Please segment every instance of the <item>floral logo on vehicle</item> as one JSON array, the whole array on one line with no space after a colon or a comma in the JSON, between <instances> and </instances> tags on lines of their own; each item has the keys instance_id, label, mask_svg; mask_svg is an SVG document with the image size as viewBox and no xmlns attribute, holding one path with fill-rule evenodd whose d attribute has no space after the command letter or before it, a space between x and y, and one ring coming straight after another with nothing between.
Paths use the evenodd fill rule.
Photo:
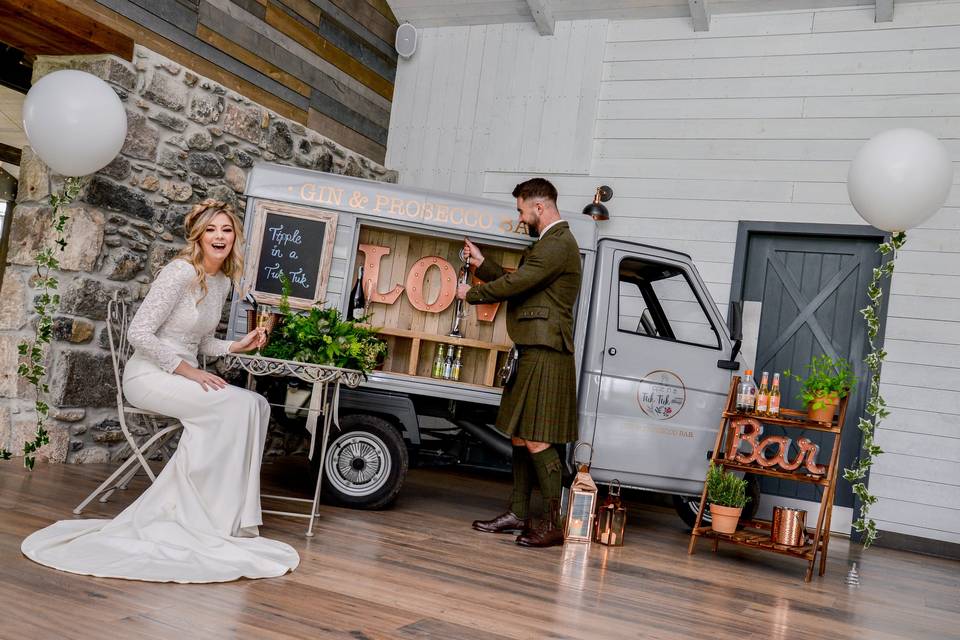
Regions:
<instances>
[{"instance_id":1,"label":"floral logo on vehicle","mask_svg":"<svg viewBox=\"0 0 960 640\"><path fill-rule=\"evenodd\" d=\"M649 373L640 380L637 398L641 410L646 414L657 420L666 420L675 417L683 407L685 402L685 388L681 379L674 373L663 370L657 370Z\"/></svg>"}]
</instances>

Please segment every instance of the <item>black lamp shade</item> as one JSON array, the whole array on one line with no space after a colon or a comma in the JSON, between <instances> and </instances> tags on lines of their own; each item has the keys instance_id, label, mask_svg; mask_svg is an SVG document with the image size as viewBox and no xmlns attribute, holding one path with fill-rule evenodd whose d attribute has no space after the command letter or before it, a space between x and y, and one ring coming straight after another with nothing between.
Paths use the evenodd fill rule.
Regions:
<instances>
[{"instance_id":1,"label":"black lamp shade","mask_svg":"<svg viewBox=\"0 0 960 640\"><path fill-rule=\"evenodd\" d=\"M584 208L582 213L585 215L589 215L593 220L604 221L609 219L609 213L606 207L603 204L592 202Z\"/></svg>"}]
</instances>

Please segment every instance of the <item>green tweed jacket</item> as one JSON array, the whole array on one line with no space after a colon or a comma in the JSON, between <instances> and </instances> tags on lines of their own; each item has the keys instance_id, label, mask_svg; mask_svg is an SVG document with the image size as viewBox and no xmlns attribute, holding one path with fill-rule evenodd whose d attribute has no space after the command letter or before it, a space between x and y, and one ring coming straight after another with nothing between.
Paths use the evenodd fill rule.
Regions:
<instances>
[{"instance_id":1,"label":"green tweed jacket","mask_svg":"<svg viewBox=\"0 0 960 640\"><path fill-rule=\"evenodd\" d=\"M476 270L476 276L486 283L471 288L466 297L467 303L480 304L502 301L507 301L507 330L514 343L520 346L542 346L566 353L574 353L573 312L581 284L581 265L579 248L566 222L558 222L531 246L524 250L517 270L508 273L498 264L487 257Z\"/></svg>"}]
</instances>

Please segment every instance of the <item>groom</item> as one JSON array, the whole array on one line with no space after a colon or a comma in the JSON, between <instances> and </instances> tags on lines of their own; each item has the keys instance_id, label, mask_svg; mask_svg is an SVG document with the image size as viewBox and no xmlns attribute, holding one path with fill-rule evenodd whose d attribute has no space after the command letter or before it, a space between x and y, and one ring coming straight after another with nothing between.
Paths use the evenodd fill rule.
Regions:
<instances>
[{"instance_id":1,"label":"groom","mask_svg":"<svg viewBox=\"0 0 960 640\"><path fill-rule=\"evenodd\" d=\"M507 305L507 331L520 352L516 380L504 390L496 422L497 428L512 438L513 491L508 511L492 519L472 523L476 530L493 533L521 532L516 544L529 547L546 547L564 544L560 507L562 463L554 444L577 441L576 371L574 359L573 312L581 281L579 248L566 222L562 221L556 204L557 190L548 180L535 178L517 185L513 192L520 220L537 241L523 252L518 269L508 273L498 264L484 257L476 245L465 239L465 252L475 269L475 275L487 283L472 287L464 283L458 286L458 297L472 304L480 304L505 301ZM530 528L529 505L534 476L538 479L544 506L543 521L535 528Z\"/></svg>"}]
</instances>

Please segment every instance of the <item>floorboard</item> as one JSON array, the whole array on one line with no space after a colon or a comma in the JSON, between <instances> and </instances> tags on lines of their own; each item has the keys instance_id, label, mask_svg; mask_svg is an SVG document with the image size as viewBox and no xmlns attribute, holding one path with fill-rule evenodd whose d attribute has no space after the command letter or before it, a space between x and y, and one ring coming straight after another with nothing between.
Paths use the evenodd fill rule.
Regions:
<instances>
[{"instance_id":1,"label":"floorboard","mask_svg":"<svg viewBox=\"0 0 960 640\"><path fill-rule=\"evenodd\" d=\"M830 639L956 638L960 624L960 563L881 548L864 551L840 537L832 540L826 576L803 583L804 561L747 549L700 544L695 556L687 556L688 530L669 507L632 499L625 547L577 545L544 550L521 549L510 538L471 531L469 521L499 512L510 489L508 476L444 469L413 469L395 507L382 511L354 511L323 505L314 539L304 538L304 520L267 515L261 533L293 545L301 553L301 567L283 578L202 585L161 584L77 576L45 568L24 558L18 548L23 537L55 520L72 517L71 510L110 470L109 466L41 465L29 473L14 460L0 465L0 638L141 639L327 638L351 640L412 639L653 638ZM281 459L264 465L264 492L303 496L309 490L308 467L301 459ZM143 490L146 480L141 478L107 504L95 503L83 516L111 518ZM843 581L851 561L857 561L863 583L850 589Z\"/></svg>"}]
</instances>

